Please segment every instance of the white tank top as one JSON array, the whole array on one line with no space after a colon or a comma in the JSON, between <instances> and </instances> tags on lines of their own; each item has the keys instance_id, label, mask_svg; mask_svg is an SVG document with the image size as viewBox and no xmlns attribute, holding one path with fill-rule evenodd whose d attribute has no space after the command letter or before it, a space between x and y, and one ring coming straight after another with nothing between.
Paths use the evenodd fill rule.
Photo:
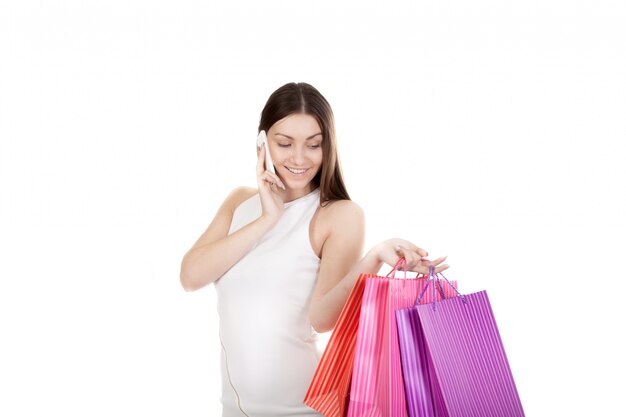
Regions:
<instances>
[{"instance_id":1,"label":"white tank top","mask_svg":"<svg viewBox=\"0 0 626 417\"><path fill-rule=\"evenodd\" d=\"M284 212L278 223L258 241L253 248L225 273L215 284L220 325L223 417L240 417L321 416L302 402L321 355L316 334L308 318L310 301L318 275L320 261L310 244L309 224L319 204L319 187L304 196L284 204ZM234 213L229 233L230 234L260 217L262 210L258 193L239 205Z\"/></svg>"}]
</instances>

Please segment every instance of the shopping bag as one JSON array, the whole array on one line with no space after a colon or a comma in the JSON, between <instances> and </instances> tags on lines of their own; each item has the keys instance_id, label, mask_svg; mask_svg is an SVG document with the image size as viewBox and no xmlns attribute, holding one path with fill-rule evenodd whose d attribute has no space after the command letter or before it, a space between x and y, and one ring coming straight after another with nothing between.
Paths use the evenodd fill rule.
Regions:
<instances>
[{"instance_id":1,"label":"shopping bag","mask_svg":"<svg viewBox=\"0 0 626 417\"><path fill-rule=\"evenodd\" d=\"M360 274L342 310L313 377L304 399L304 403L327 417L345 417L346 405L346 400L349 393L352 371L352 365L362 298L366 279L375 276L370 274Z\"/></svg>"},{"instance_id":2,"label":"shopping bag","mask_svg":"<svg viewBox=\"0 0 626 417\"><path fill-rule=\"evenodd\" d=\"M347 417L406 417L407 413L402 374L395 310L413 305L427 282L426 278L406 279L406 270L404 279L389 277L366 280L361 309L354 360ZM425 298L425 302L433 299ZM441 297L436 292L435 297Z\"/></svg>"},{"instance_id":3,"label":"shopping bag","mask_svg":"<svg viewBox=\"0 0 626 417\"><path fill-rule=\"evenodd\" d=\"M524 413L486 291L481 291L467 295L456 294L439 302L419 304L413 307L397 311L397 326L402 354L403 373L410 417L523 417ZM438 291L442 281L431 270L427 285L433 285L432 289Z\"/></svg>"},{"instance_id":4,"label":"shopping bag","mask_svg":"<svg viewBox=\"0 0 626 417\"><path fill-rule=\"evenodd\" d=\"M445 417L445 406L434 371L431 359L424 338L417 310L413 308L397 309L396 318L404 385L409 417ZM416 306L421 302L427 303L432 301L433 297L423 298L430 283L427 282L422 295L416 299ZM444 295L449 298L455 295L451 286L447 286ZM436 291L435 284L430 289Z\"/></svg>"}]
</instances>

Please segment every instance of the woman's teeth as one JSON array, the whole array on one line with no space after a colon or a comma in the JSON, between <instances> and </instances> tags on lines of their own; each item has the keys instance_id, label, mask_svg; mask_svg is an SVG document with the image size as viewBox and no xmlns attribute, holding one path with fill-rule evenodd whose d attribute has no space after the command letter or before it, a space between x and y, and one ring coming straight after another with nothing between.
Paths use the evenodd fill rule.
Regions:
<instances>
[{"instance_id":1,"label":"woman's teeth","mask_svg":"<svg viewBox=\"0 0 626 417\"><path fill-rule=\"evenodd\" d=\"M300 175L307 171L307 169L291 169L287 167L285 168L293 174Z\"/></svg>"}]
</instances>

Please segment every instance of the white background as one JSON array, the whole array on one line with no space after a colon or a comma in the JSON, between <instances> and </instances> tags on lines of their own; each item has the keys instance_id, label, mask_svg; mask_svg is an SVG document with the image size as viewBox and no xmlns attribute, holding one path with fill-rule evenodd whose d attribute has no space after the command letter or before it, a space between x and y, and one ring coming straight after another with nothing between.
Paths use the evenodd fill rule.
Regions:
<instances>
[{"instance_id":1,"label":"white background","mask_svg":"<svg viewBox=\"0 0 626 417\"><path fill-rule=\"evenodd\" d=\"M120 0L108 1L16 1L0 4L0 416L149 416L219 416L219 356L214 288L185 294L177 280L182 257L206 227L229 190L240 185L255 186L255 136L260 112L270 93L288 81L306 81L317 87L331 103L336 116L340 155L350 195L367 213L367 248L384 239L400 236L419 244L434 256L449 255L449 278L458 280L464 292L488 290L527 416L623 415L624 343L616 338L623 335L626 213L625 177L626 101L625 3L618 1L412 1L370 2L294 1L228 2Z\"/></svg>"}]
</instances>

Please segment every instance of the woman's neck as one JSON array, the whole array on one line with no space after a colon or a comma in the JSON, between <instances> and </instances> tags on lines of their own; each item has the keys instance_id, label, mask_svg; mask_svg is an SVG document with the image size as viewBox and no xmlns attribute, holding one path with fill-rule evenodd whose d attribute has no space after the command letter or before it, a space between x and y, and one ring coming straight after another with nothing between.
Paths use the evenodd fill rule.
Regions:
<instances>
[{"instance_id":1,"label":"woman's neck","mask_svg":"<svg viewBox=\"0 0 626 417\"><path fill-rule=\"evenodd\" d=\"M306 187L301 189L291 190L293 189L288 189L284 191L280 190L284 203L287 203L295 200L305 196L309 194L317 188L312 182Z\"/></svg>"}]
</instances>

